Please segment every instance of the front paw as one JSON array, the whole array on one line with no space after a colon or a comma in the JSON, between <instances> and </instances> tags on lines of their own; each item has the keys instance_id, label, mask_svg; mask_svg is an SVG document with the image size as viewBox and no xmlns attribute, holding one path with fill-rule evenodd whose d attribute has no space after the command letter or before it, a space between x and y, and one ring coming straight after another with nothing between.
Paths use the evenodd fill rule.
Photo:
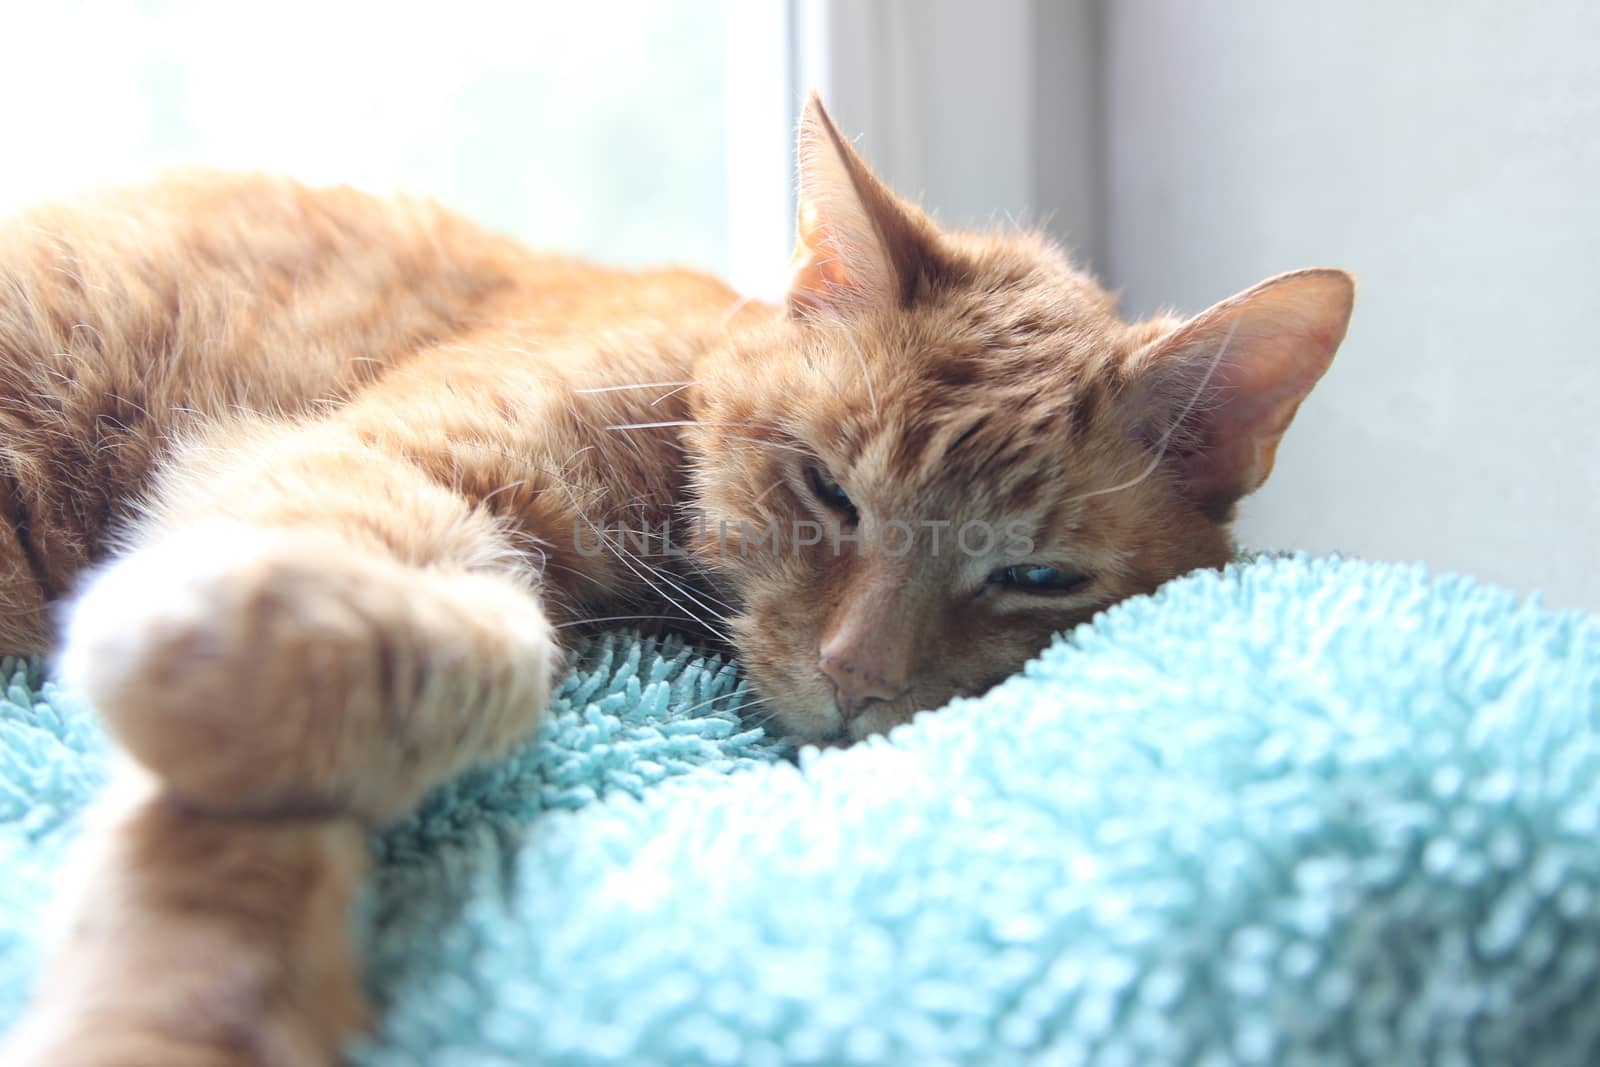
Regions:
<instances>
[{"instance_id":1,"label":"front paw","mask_svg":"<svg viewBox=\"0 0 1600 1067\"><path fill-rule=\"evenodd\" d=\"M476 597L458 595L455 587L484 579L424 572L318 532L264 530L221 524L170 536L113 564L97 576L71 609L60 673L91 701L119 742L184 803L219 814L320 814L348 811L381 822L406 811L427 790L474 758L504 747L507 739L490 736L510 705L527 706L529 723L549 688L552 642L538 607L525 595L495 607L523 615L514 626L487 619Z\"/></svg>"}]
</instances>

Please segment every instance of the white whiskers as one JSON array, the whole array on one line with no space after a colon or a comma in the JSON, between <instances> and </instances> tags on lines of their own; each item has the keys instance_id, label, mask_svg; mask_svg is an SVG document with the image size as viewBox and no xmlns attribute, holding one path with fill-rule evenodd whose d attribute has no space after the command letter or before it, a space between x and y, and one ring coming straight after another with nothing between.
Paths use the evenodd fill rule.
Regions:
<instances>
[{"instance_id":1,"label":"white whiskers","mask_svg":"<svg viewBox=\"0 0 1600 1067\"><path fill-rule=\"evenodd\" d=\"M668 381L645 382L610 386L577 388L571 391L576 394L593 394L617 392L634 390L677 387L682 388L695 384L693 380L672 380Z\"/></svg>"}]
</instances>

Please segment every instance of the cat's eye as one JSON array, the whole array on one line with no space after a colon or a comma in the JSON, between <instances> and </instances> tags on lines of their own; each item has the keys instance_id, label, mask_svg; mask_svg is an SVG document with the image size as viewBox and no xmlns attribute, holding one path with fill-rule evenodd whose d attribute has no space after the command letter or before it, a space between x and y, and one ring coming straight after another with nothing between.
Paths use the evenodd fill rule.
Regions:
<instances>
[{"instance_id":1,"label":"cat's eye","mask_svg":"<svg viewBox=\"0 0 1600 1067\"><path fill-rule=\"evenodd\" d=\"M1023 592L1060 595L1077 591L1089 582L1088 576L1068 568L1026 564L1001 567L989 575L988 582L997 586L1013 588Z\"/></svg>"},{"instance_id":2,"label":"cat's eye","mask_svg":"<svg viewBox=\"0 0 1600 1067\"><path fill-rule=\"evenodd\" d=\"M854 504L842 488L818 466L808 466L805 471L805 477L808 485L819 500L831 509L837 512L850 524L856 523L860 516Z\"/></svg>"}]
</instances>

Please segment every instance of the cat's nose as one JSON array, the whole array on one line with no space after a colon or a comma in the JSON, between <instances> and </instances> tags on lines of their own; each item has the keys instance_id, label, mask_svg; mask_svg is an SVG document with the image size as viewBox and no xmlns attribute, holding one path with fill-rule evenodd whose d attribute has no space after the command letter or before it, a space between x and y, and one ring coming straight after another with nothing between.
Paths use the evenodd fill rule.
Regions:
<instances>
[{"instance_id":1,"label":"cat's nose","mask_svg":"<svg viewBox=\"0 0 1600 1067\"><path fill-rule=\"evenodd\" d=\"M847 641L833 640L822 648L819 658L819 668L832 684L839 709L847 720L853 720L874 703L893 700L905 693L909 685L903 670L897 670L869 647L851 646Z\"/></svg>"},{"instance_id":2,"label":"cat's nose","mask_svg":"<svg viewBox=\"0 0 1600 1067\"><path fill-rule=\"evenodd\" d=\"M851 581L823 631L818 652L820 671L831 683L839 710L847 721L853 721L874 704L903 697L908 691L919 640L918 620L926 617L931 607L916 595L920 586L908 578L906 561L892 557L863 556L851 577Z\"/></svg>"}]
</instances>

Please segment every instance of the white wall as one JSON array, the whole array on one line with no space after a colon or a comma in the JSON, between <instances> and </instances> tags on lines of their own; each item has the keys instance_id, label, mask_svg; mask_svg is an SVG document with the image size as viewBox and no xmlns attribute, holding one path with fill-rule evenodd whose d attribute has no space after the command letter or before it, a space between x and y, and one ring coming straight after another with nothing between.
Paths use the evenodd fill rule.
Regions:
<instances>
[{"instance_id":1,"label":"white wall","mask_svg":"<svg viewBox=\"0 0 1600 1067\"><path fill-rule=\"evenodd\" d=\"M1192 311L1281 269L1323 264L1350 267L1361 283L1352 330L1329 375L1300 412L1268 487L1245 506L1242 532L1250 544L1426 562L1524 590L1543 590L1547 603L1600 609L1600 84L1600 4L1460 0L1449 4L1352 0L1335 5L1119 0L1103 5L1107 274L1135 313L1170 303Z\"/></svg>"}]
</instances>

